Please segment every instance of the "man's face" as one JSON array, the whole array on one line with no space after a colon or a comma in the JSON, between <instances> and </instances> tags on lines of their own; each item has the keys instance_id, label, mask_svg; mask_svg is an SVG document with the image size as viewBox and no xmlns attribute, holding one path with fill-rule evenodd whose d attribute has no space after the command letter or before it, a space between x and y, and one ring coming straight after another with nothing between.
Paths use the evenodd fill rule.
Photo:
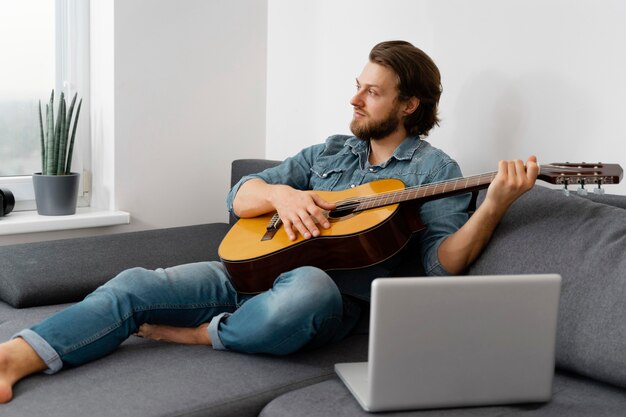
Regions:
<instances>
[{"instance_id":1,"label":"man's face","mask_svg":"<svg viewBox=\"0 0 626 417\"><path fill-rule=\"evenodd\" d=\"M403 126L401 104L398 100L398 94L396 76L392 70L376 63L368 62L356 82L357 92L350 102L354 109L353 117L350 127L354 135L363 140L378 139L384 138Z\"/></svg>"}]
</instances>

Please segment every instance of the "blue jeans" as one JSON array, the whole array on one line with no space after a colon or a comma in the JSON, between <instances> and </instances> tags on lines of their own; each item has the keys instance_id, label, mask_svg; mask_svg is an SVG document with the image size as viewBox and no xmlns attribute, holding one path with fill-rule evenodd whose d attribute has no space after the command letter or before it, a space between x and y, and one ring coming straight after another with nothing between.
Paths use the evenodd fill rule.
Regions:
<instances>
[{"instance_id":1,"label":"blue jeans","mask_svg":"<svg viewBox=\"0 0 626 417\"><path fill-rule=\"evenodd\" d=\"M225 349L249 353L288 354L304 348L311 348L339 340L346 336L357 322L360 312L358 303L341 295L336 285L324 271L311 267L302 267L280 275L269 291L256 295L239 294L235 291L222 264L218 262L201 262L152 271L141 268L135 268L124 271L80 302L17 334L30 344L49 367L47 373L55 373L65 365L77 366L101 357L113 351L144 323L159 324L183 327L195 327L208 322L208 331L215 349Z\"/></svg>"}]
</instances>

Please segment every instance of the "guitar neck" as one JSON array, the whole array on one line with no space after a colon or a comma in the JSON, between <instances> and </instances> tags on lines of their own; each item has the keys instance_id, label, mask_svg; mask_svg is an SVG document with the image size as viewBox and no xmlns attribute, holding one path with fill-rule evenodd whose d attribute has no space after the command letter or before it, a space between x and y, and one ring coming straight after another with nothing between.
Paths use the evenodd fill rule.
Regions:
<instances>
[{"instance_id":1,"label":"guitar neck","mask_svg":"<svg viewBox=\"0 0 626 417\"><path fill-rule=\"evenodd\" d=\"M364 197L353 198L337 202L337 208L330 213L338 216L344 215L354 212L401 203L412 200L428 201L483 189L488 187L494 179L498 172L491 172L473 176L460 178L387 192ZM563 185L576 184L583 185L596 184L599 188L604 184L618 184L623 176L623 168L617 164L589 163L565 163L554 163L540 166L540 172L537 178L549 183Z\"/></svg>"},{"instance_id":2,"label":"guitar neck","mask_svg":"<svg viewBox=\"0 0 626 417\"><path fill-rule=\"evenodd\" d=\"M353 211L360 211L404 202L414 200L420 200L424 202L451 196L480 190L488 187L496 176L497 172L491 172L478 175L433 183L421 186L411 187L396 191L388 192L366 197L359 199L356 206ZM338 209L344 204L349 204L354 205L355 201L338 202Z\"/></svg>"}]
</instances>

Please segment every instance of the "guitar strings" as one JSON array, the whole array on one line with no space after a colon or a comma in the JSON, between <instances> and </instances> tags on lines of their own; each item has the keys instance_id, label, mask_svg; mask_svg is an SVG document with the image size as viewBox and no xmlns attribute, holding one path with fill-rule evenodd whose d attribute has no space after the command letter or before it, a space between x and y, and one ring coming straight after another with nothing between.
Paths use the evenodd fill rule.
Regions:
<instances>
[{"instance_id":1,"label":"guitar strings","mask_svg":"<svg viewBox=\"0 0 626 417\"><path fill-rule=\"evenodd\" d=\"M412 199L415 199L429 195L443 194L447 192L449 184L455 184L451 191L455 191L457 184L465 181L464 189L470 188L469 184L474 181L473 186L478 186L491 183L497 174L497 172L490 172L468 177L464 177L421 185L414 186L394 191L367 196L358 197L352 197L342 200L336 202L336 209L331 211L355 211L395 204ZM593 173L594 181L599 184L606 182L612 178L600 174L595 170L603 168L603 164L583 164L567 165L552 164L540 165L540 173L546 169L554 175L564 176L568 173L575 173L582 178L592 176L588 173ZM268 229L273 228L277 228L282 222L277 212L275 213L268 224ZM438 186L442 186L441 190L437 192ZM582 170L584 169L588 170L586 175ZM417 195L421 191L423 195ZM328 214L330 211L324 211Z\"/></svg>"},{"instance_id":2,"label":"guitar strings","mask_svg":"<svg viewBox=\"0 0 626 417\"><path fill-rule=\"evenodd\" d=\"M337 209L346 210L353 210L370 208L378 206L394 204L400 202L429 195L434 195L456 190L459 183L466 182L463 188L467 188L471 185L476 186L491 182L498 172L491 172L473 176L435 182L424 185L420 185L409 187L399 190L387 192L375 195L359 197L353 197L343 200L337 202ZM450 184L454 187L449 188ZM439 191L436 188L441 187Z\"/></svg>"},{"instance_id":3,"label":"guitar strings","mask_svg":"<svg viewBox=\"0 0 626 417\"><path fill-rule=\"evenodd\" d=\"M449 185L454 184L452 191L456 190L459 183L465 182L464 188L469 188L470 184L477 186L489 183L495 178L497 172L490 172L468 177L464 177L409 187L400 190L387 192L370 196L352 197L337 202L337 210L347 210L351 211L360 210L381 206L394 204L400 202L430 195L442 194L450 190ZM550 172L554 175L555 173L564 175L568 173L581 173L581 167L577 166L568 166L553 164L540 165L541 170ZM589 167L588 170L595 173L593 168ZM437 187L443 187L438 192Z\"/></svg>"},{"instance_id":4,"label":"guitar strings","mask_svg":"<svg viewBox=\"0 0 626 417\"><path fill-rule=\"evenodd\" d=\"M545 168L551 168L554 170L549 172L567 173L565 172L572 173L580 173L585 172L580 170L588 170L589 172L593 172L597 168L591 167L574 167L558 165L549 164L547 165L543 165L541 166L542 170Z\"/></svg>"}]
</instances>

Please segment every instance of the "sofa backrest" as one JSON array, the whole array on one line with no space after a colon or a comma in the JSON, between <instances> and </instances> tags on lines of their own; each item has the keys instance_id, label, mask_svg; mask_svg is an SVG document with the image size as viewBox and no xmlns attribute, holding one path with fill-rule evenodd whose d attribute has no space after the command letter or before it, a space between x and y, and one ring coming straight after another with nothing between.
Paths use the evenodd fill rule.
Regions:
<instances>
[{"instance_id":1,"label":"sofa backrest","mask_svg":"<svg viewBox=\"0 0 626 417\"><path fill-rule=\"evenodd\" d=\"M562 192L537 185L514 203L496 230L489 244L468 272L473 275L533 273L559 273L563 277L557 338L556 361L558 367L626 388L626 210L617 206L626 207L626 196L599 196L614 205L604 204L575 196L565 196ZM481 193L479 204L485 196Z\"/></svg>"},{"instance_id":2,"label":"sofa backrest","mask_svg":"<svg viewBox=\"0 0 626 417\"><path fill-rule=\"evenodd\" d=\"M12 306L18 308L64 303L78 301L123 270L133 267L162 268L187 263L218 259L217 251L218 245L230 226L225 223L208 224L133 232L31 243L4 246L0 246L0 299Z\"/></svg>"},{"instance_id":3,"label":"sofa backrest","mask_svg":"<svg viewBox=\"0 0 626 417\"><path fill-rule=\"evenodd\" d=\"M231 167L231 188L243 177L247 175L258 173L264 170L278 165L282 161L262 159L239 159L233 161ZM229 221L232 226L236 221L235 216L231 213Z\"/></svg>"}]
</instances>

